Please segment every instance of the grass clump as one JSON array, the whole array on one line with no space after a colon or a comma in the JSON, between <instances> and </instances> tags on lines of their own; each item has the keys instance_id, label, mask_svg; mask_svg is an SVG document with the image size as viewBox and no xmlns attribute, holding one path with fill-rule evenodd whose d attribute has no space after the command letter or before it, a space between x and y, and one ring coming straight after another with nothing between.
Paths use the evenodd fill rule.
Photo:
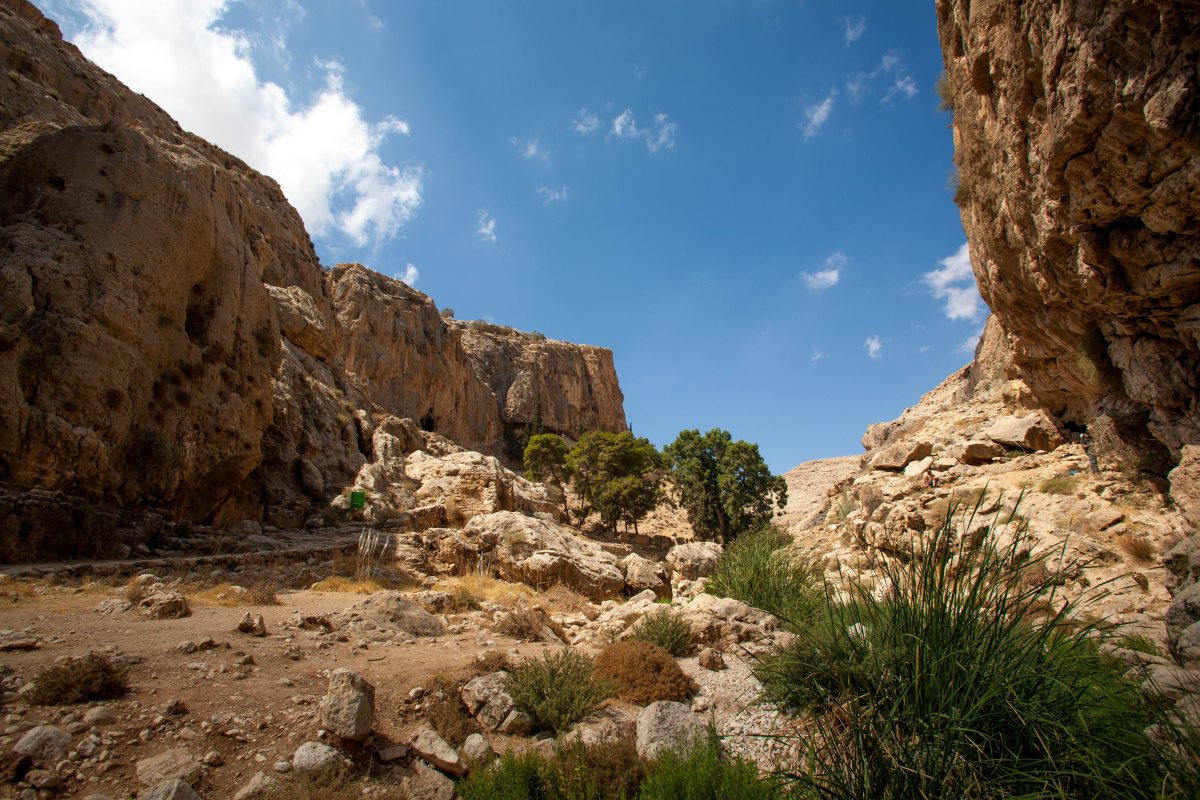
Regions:
<instances>
[{"instance_id":1,"label":"grass clump","mask_svg":"<svg viewBox=\"0 0 1200 800\"><path fill-rule=\"evenodd\" d=\"M818 566L790 557L783 549L791 543L791 538L778 528L768 527L736 538L727 545L706 585L706 592L736 599L777 616L791 626L802 626L821 610L823 594L823 575Z\"/></svg>"},{"instance_id":2,"label":"grass clump","mask_svg":"<svg viewBox=\"0 0 1200 800\"><path fill-rule=\"evenodd\" d=\"M1076 493L1079 483L1079 479L1077 475L1068 475L1070 474L1052 477L1045 480L1039 485L1039 491L1045 494L1054 494L1063 495Z\"/></svg>"},{"instance_id":3,"label":"grass clump","mask_svg":"<svg viewBox=\"0 0 1200 800\"><path fill-rule=\"evenodd\" d=\"M638 800L775 800L782 797L780 787L772 781L758 779L756 766L751 762L737 758L722 761L719 743L715 735L711 734L700 740L687 752L667 751L646 766L646 774L639 791Z\"/></svg>"},{"instance_id":4,"label":"grass clump","mask_svg":"<svg viewBox=\"0 0 1200 800\"><path fill-rule=\"evenodd\" d=\"M254 584L245 587L227 583L223 583L207 587L201 587L183 590L190 600L200 605L212 605L226 607L253 606L276 606L280 604L276 592L268 586L260 584Z\"/></svg>"},{"instance_id":5,"label":"grass clump","mask_svg":"<svg viewBox=\"0 0 1200 800\"><path fill-rule=\"evenodd\" d=\"M1062 597L1049 570L1035 571L1046 556L1027 557L1031 548L1025 530L989 530L982 536L966 535L977 527L972 515L958 531L953 515L929 536L910 561L891 560L882 569L890 591L881 598L864 591L847 604L826 596L826 613L758 669L769 696L780 707L808 715L807 768L790 775L800 789L824 798L998 798L1002 797L1111 798L1153 797L1162 779L1152 744L1142 733L1153 718L1137 687L1098 651L1091 626L1070 624L1077 604Z\"/></svg>"},{"instance_id":6,"label":"grass clump","mask_svg":"<svg viewBox=\"0 0 1200 800\"><path fill-rule=\"evenodd\" d=\"M450 593L449 607L452 613L462 613L462 612L479 610L481 606L480 600L465 586L460 584L453 587Z\"/></svg>"},{"instance_id":7,"label":"grass clump","mask_svg":"<svg viewBox=\"0 0 1200 800\"><path fill-rule=\"evenodd\" d=\"M35 705L71 705L86 702L119 698L128 691L127 666L108 655L92 652L80 659L70 659L41 671L33 678L33 687L25 696L28 702Z\"/></svg>"},{"instance_id":8,"label":"grass clump","mask_svg":"<svg viewBox=\"0 0 1200 800\"><path fill-rule=\"evenodd\" d=\"M1156 551L1153 545L1145 535L1128 533L1117 536L1115 542L1118 548L1127 556L1136 563L1146 565L1154 563Z\"/></svg>"},{"instance_id":9,"label":"grass clump","mask_svg":"<svg viewBox=\"0 0 1200 800\"><path fill-rule=\"evenodd\" d=\"M634 625L627 638L649 642L677 657L688 654L693 648L692 630L690 624L668 608L661 608L645 615Z\"/></svg>"},{"instance_id":10,"label":"grass clump","mask_svg":"<svg viewBox=\"0 0 1200 800\"><path fill-rule=\"evenodd\" d=\"M593 675L614 685L620 698L636 704L643 705L662 700L683 701L698 690L697 685L685 675L674 657L664 649L648 641L634 640L625 640L612 643L604 648L595 658Z\"/></svg>"},{"instance_id":11,"label":"grass clump","mask_svg":"<svg viewBox=\"0 0 1200 800\"><path fill-rule=\"evenodd\" d=\"M1117 646L1129 650L1159 657L1166 657L1160 648L1154 640L1147 636L1138 634L1140 635L1128 635L1121 637L1113 643Z\"/></svg>"},{"instance_id":12,"label":"grass clump","mask_svg":"<svg viewBox=\"0 0 1200 800\"><path fill-rule=\"evenodd\" d=\"M546 652L541 657L527 660L510 670L506 680L506 690L518 708L528 714L538 728L559 732L592 711L597 705L613 693L613 687L605 681L593 677L593 659L564 646L559 652Z\"/></svg>"}]
</instances>

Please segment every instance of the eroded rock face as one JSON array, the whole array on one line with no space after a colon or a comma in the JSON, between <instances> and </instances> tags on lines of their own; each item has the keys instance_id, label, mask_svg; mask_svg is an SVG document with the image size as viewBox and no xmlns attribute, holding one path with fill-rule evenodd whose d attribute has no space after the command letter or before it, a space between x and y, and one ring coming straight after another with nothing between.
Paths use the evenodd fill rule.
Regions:
<instances>
[{"instance_id":1,"label":"eroded rock face","mask_svg":"<svg viewBox=\"0 0 1200 800\"><path fill-rule=\"evenodd\" d=\"M1120 0L1104 3L1039 0L1017 4L1001 0L937 0L938 27L953 100L956 161L960 177L958 200L981 293L1000 321L1014 365L1039 401L1064 422L1082 423L1100 413L1135 419L1177 458L1182 444L1200 442L1200 337L1200 216L1200 127L1195 53L1200 49L1200 7L1190 4Z\"/></svg>"},{"instance_id":2,"label":"eroded rock face","mask_svg":"<svg viewBox=\"0 0 1200 800\"><path fill-rule=\"evenodd\" d=\"M355 263L324 271L298 215L274 181L180 127L162 110L86 60L37 9L23 0L0 4L0 65L7 77L0 85L0 359L0 482L54 490L120 508L154 507L181 521L226 525L248 519L294 528L351 483L362 466L374 460L376 420L405 417L485 453L510 458L523 426L540 419L545 429L575 434L591 429L624 430L622 401L609 350L557 342L495 326L443 320L430 297ZM67 548L51 544L23 558L52 558Z\"/></svg>"}]
</instances>

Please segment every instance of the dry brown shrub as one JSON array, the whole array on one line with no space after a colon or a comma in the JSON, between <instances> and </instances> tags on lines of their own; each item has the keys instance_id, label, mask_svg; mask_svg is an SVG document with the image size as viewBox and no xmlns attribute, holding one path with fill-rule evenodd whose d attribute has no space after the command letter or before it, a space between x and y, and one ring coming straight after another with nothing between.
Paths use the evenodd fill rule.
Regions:
<instances>
[{"instance_id":1,"label":"dry brown shrub","mask_svg":"<svg viewBox=\"0 0 1200 800\"><path fill-rule=\"evenodd\" d=\"M593 675L611 681L617 686L620 698L641 705L663 700L683 701L698 690L697 684L685 675L675 659L662 648L649 642L637 640L622 640L606 646L595 659Z\"/></svg>"},{"instance_id":2,"label":"dry brown shrub","mask_svg":"<svg viewBox=\"0 0 1200 800\"><path fill-rule=\"evenodd\" d=\"M594 619L599 613L598 608L590 603L586 597L573 589L562 584L555 584L539 594L540 599L547 605L568 613L583 613L590 619Z\"/></svg>"},{"instance_id":3,"label":"dry brown shrub","mask_svg":"<svg viewBox=\"0 0 1200 800\"><path fill-rule=\"evenodd\" d=\"M1154 546L1145 535L1128 533L1116 537L1117 547L1126 555L1138 564L1150 564L1154 562L1155 554Z\"/></svg>"},{"instance_id":4,"label":"dry brown shrub","mask_svg":"<svg viewBox=\"0 0 1200 800\"><path fill-rule=\"evenodd\" d=\"M36 705L71 705L89 701L111 699L123 696L128 690L128 667L110 655L92 652L80 659L70 659L43 670L34 677L32 690L26 692L26 701Z\"/></svg>"},{"instance_id":5,"label":"dry brown shrub","mask_svg":"<svg viewBox=\"0 0 1200 800\"><path fill-rule=\"evenodd\" d=\"M510 610L502 615L495 625L496 631L524 641L537 641L550 640L545 634L548 629L561 641L565 642L567 638L566 633L542 608L537 606L531 607L522 601Z\"/></svg>"},{"instance_id":6,"label":"dry brown shrub","mask_svg":"<svg viewBox=\"0 0 1200 800\"><path fill-rule=\"evenodd\" d=\"M506 671L510 669L510 663L507 655L499 650L491 650L478 654L472 663L472 668L477 675L485 675L500 671Z\"/></svg>"},{"instance_id":7,"label":"dry brown shrub","mask_svg":"<svg viewBox=\"0 0 1200 800\"><path fill-rule=\"evenodd\" d=\"M249 606L274 606L280 604L277 595L273 589L263 584L253 584L249 586L234 585L229 583L221 583L211 586L181 587L181 591L188 596L189 601L193 601L200 605L214 605L226 607Z\"/></svg>"},{"instance_id":8,"label":"dry brown shrub","mask_svg":"<svg viewBox=\"0 0 1200 800\"><path fill-rule=\"evenodd\" d=\"M434 679L429 689L431 697L425 708L426 719L442 738L455 747L461 747L469 735L483 731L474 718L470 715L461 698L461 690L465 679L439 676Z\"/></svg>"}]
</instances>

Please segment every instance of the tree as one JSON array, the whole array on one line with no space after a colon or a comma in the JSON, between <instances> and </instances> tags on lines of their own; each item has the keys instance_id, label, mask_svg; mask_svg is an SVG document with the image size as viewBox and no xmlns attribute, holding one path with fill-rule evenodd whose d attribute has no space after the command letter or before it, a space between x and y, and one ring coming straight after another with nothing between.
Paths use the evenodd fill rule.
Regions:
<instances>
[{"instance_id":1,"label":"tree","mask_svg":"<svg viewBox=\"0 0 1200 800\"><path fill-rule=\"evenodd\" d=\"M644 438L635 437L628 431L617 433L594 431L582 435L566 459L573 484L582 504L578 516L582 520L594 512L599 514L604 525L614 531L619 520L636 531L638 522L658 504L662 496L662 459L654 445Z\"/></svg>"},{"instance_id":2,"label":"tree","mask_svg":"<svg viewBox=\"0 0 1200 800\"><path fill-rule=\"evenodd\" d=\"M532 480L552 483L562 491L564 513L569 513L565 491L568 474L566 459L568 449L562 437L556 434L539 433L530 437L524 451L524 464L527 476Z\"/></svg>"},{"instance_id":3,"label":"tree","mask_svg":"<svg viewBox=\"0 0 1200 800\"><path fill-rule=\"evenodd\" d=\"M757 445L739 440L734 442L729 432L715 428L702 435L696 429L682 431L673 443L664 448L663 455L696 535L703 539L715 539L724 544L740 534L770 524L776 510L786 506L787 492L784 478L772 474L760 455Z\"/></svg>"}]
</instances>

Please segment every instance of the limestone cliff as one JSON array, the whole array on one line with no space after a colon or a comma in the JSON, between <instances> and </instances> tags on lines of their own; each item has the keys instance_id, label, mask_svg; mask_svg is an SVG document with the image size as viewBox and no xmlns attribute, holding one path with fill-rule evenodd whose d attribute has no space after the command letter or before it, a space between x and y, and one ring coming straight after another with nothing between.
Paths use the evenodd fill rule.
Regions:
<instances>
[{"instance_id":1,"label":"limestone cliff","mask_svg":"<svg viewBox=\"0 0 1200 800\"><path fill-rule=\"evenodd\" d=\"M565 432L625 426L611 352L512 333L495 336L443 320L429 297L356 264L323 270L301 221L274 181L180 127L162 110L86 60L36 8L24 0L0 0L0 482L60 491L121 507L153 506L185 521L229 522L249 518L296 526L377 457L372 444L375 427L388 416L411 417L470 448L509 456L512 435L541 405L545 427ZM28 536L20 521L11 536Z\"/></svg>"},{"instance_id":2,"label":"limestone cliff","mask_svg":"<svg viewBox=\"0 0 1200 800\"><path fill-rule=\"evenodd\" d=\"M1154 436L1161 464L1176 460L1182 444L1200 442L1200 128L1197 66L1200 61L1200 6L1163 0L1092 2L1084 0L937 0L937 16L951 99L961 213L980 290L1008 341L1015 373L1023 377L1038 400L1066 423L1081 423L1105 413Z\"/></svg>"}]
</instances>

